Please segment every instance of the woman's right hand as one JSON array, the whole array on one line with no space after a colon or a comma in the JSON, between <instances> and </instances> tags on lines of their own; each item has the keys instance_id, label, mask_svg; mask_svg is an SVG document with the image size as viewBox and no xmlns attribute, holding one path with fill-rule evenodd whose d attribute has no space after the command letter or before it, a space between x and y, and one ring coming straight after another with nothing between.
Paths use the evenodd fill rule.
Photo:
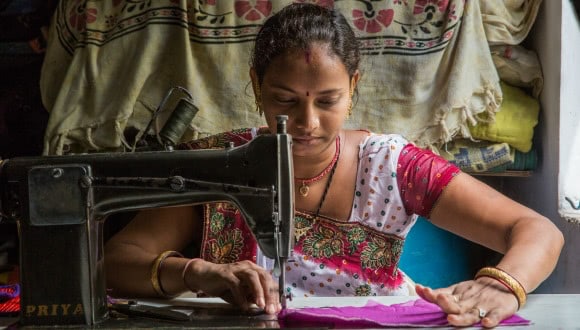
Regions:
<instances>
[{"instance_id":1,"label":"woman's right hand","mask_svg":"<svg viewBox=\"0 0 580 330\"><path fill-rule=\"evenodd\" d=\"M219 297L232 304L238 306L243 310L247 311L253 303L269 314L277 314L281 309L278 285L269 272L263 268L249 261L244 261L226 264L217 264L200 259L196 259L188 264L184 272L184 284L192 291L201 291L211 296Z\"/></svg>"}]
</instances>

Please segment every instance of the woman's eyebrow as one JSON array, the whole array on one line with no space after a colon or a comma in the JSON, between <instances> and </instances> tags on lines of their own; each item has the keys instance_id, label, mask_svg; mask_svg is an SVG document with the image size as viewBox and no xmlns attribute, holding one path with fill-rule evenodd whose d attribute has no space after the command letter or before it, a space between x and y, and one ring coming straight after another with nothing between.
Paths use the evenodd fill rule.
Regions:
<instances>
[{"instance_id":1,"label":"woman's eyebrow","mask_svg":"<svg viewBox=\"0 0 580 330\"><path fill-rule=\"evenodd\" d=\"M321 91L317 94L331 94L343 92L344 89L342 88L332 88L334 89L329 89Z\"/></svg>"},{"instance_id":2,"label":"woman's eyebrow","mask_svg":"<svg viewBox=\"0 0 580 330\"><path fill-rule=\"evenodd\" d=\"M314 93L320 95L325 95L339 93L343 92L345 90L342 88L331 88L329 89L324 90L317 92ZM299 93L287 86L283 85L275 84L270 84L271 88L275 89L279 89L285 91L287 91L293 93ZM307 95L308 95L312 92L311 91L307 91Z\"/></svg>"}]
</instances>

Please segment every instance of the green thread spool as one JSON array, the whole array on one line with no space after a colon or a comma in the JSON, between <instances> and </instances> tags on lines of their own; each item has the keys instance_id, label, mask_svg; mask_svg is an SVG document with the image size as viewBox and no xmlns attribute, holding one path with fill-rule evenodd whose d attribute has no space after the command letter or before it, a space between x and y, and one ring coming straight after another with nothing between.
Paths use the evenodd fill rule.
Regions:
<instances>
[{"instance_id":1,"label":"green thread spool","mask_svg":"<svg viewBox=\"0 0 580 330\"><path fill-rule=\"evenodd\" d=\"M163 144L173 146L179 143L187 128L199 110L193 103L186 99L181 98L176 107L160 132L159 135Z\"/></svg>"}]
</instances>

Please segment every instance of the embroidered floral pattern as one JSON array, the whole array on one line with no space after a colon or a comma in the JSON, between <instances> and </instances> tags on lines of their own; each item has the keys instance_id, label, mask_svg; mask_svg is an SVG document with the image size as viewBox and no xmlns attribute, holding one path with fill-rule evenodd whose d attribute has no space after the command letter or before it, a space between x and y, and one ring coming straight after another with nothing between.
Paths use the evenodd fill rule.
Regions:
<instances>
[{"instance_id":1,"label":"embroidered floral pattern","mask_svg":"<svg viewBox=\"0 0 580 330\"><path fill-rule=\"evenodd\" d=\"M204 213L203 240L201 246L201 257L207 260L218 263L229 263L242 260L250 260L255 262L257 245L238 208L234 204L223 202L225 203L216 203L206 204L204 208Z\"/></svg>"},{"instance_id":2,"label":"embroidered floral pattern","mask_svg":"<svg viewBox=\"0 0 580 330\"><path fill-rule=\"evenodd\" d=\"M356 288L355 293L356 296L370 296L371 294L371 288L367 283Z\"/></svg>"},{"instance_id":3,"label":"embroidered floral pattern","mask_svg":"<svg viewBox=\"0 0 580 330\"><path fill-rule=\"evenodd\" d=\"M320 225L314 233L304 239L303 250L305 253L317 258L322 257L329 258L335 255L343 255L343 241L339 233L330 228Z\"/></svg>"},{"instance_id":4,"label":"embroidered floral pattern","mask_svg":"<svg viewBox=\"0 0 580 330\"><path fill-rule=\"evenodd\" d=\"M217 212L213 212L211 216L210 229L210 231L214 234L216 234L220 232L225 229L226 226L231 226L235 219L230 216Z\"/></svg>"},{"instance_id":5,"label":"embroidered floral pattern","mask_svg":"<svg viewBox=\"0 0 580 330\"><path fill-rule=\"evenodd\" d=\"M448 7L449 0L416 0L414 5L413 14L419 14L429 12L433 12L438 9L441 12L445 12L447 9L447 5Z\"/></svg>"},{"instance_id":6,"label":"embroidered floral pattern","mask_svg":"<svg viewBox=\"0 0 580 330\"><path fill-rule=\"evenodd\" d=\"M210 43L245 43L254 40L264 20L273 14L274 5L279 3L269 0L244 0L224 1L225 5L215 0L182 1L178 0L163 1L141 0L111 0L112 9L92 5L93 1L70 0L61 2L60 6L66 10L58 29L59 38L71 54L75 48L88 44L101 46L115 40L120 36L139 31L144 24L167 24L187 27L191 43L203 44ZM335 0L294 0L295 2L314 3L325 7L339 7L353 26L362 33L359 39L361 54L365 55L388 54L387 53L420 55L426 52L441 51L454 36L464 11L464 0L399 0L385 1L371 0L345 1L339 6Z\"/></svg>"},{"instance_id":7,"label":"embroidered floral pattern","mask_svg":"<svg viewBox=\"0 0 580 330\"><path fill-rule=\"evenodd\" d=\"M211 216L210 227L210 231L215 234L218 233L224 229L225 223L225 218L223 214L217 212L213 212Z\"/></svg>"},{"instance_id":8,"label":"embroidered floral pattern","mask_svg":"<svg viewBox=\"0 0 580 330\"><path fill-rule=\"evenodd\" d=\"M208 242L210 246L210 251L211 261L217 263L230 263L238 261L238 257L242 250L243 242L241 230L237 229L232 230L234 231L227 231L219 235L216 240L212 240Z\"/></svg>"},{"instance_id":9,"label":"embroidered floral pattern","mask_svg":"<svg viewBox=\"0 0 580 330\"><path fill-rule=\"evenodd\" d=\"M356 29L363 32L364 38L359 38L362 54L369 55L378 54L381 48L382 54L389 53L398 54L403 53L407 54L407 50L412 50L412 55L419 55L425 52L439 51L452 39L462 17L464 5L463 0L422 0L410 1L406 0L380 1L359 0L357 6L351 10L351 14L349 18Z\"/></svg>"},{"instance_id":10,"label":"embroidered floral pattern","mask_svg":"<svg viewBox=\"0 0 580 330\"><path fill-rule=\"evenodd\" d=\"M361 254L361 264L363 268L367 268L376 269L384 267L389 267L397 262L402 252L402 242L395 241L389 242L382 238L373 236L367 246L363 250Z\"/></svg>"},{"instance_id":11,"label":"embroidered floral pattern","mask_svg":"<svg viewBox=\"0 0 580 330\"><path fill-rule=\"evenodd\" d=\"M366 240L367 235L363 229L358 227L356 228L351 229L353 230L347 232L347 239L349 243L349 249L351 254L353 254L356 250L358 245Z\"/></svg>"},{"instance_id":12,"label":"embroidered floral pattern","mask_svg":"<svg viewBox=\"0 0 580 330\"><path fill-rule=\"evenodd\" d=\"M72 7L69 13L69 22L70 26L80 32L85 31L87 23L91 23L95 22L97 18L98 12L96 8L86 8L86 1L77 1L76 5Z\"/></svg>"},{"instance_id":13,"label":"embroidered floral pattern","mask_svg":"<svg viewBox=\"0 0 580 330\"><path fill-rule=\"evenodd\" d=\"M458 19L457 12L457 8L455 4L450 4L447 10L447 16L448 20L456 20Z\"/></svg>"},{"instance_id":14,"label":"embroidered floral pattern","mask_svg":"<svg viewBox=\"0 0 580 330\"><path fill-rule=\"evenodd\" d=\"M300 240L311 228L310 222L306 219L303 217L297 216L295 217L294 226L294 232L295 240L296 242Z\"/></svg>"},{"instance_id":15,"label":"embroidered floral pattern","mask_svg":"<svg viewBox=\"0 0 580 330\"><path fill-rule=\"evenodd\" d=\"M380 283L390 288L395 287L400 284L402 276L397 267L401 255L404 239L393 235L379 232L357 224L334 221L320 216L316 219L307 213L297 212L296 223L302 228L310 228L304 237L297 241L295 245L295 251L305 263L313 263L331 268L336 275L343 274L349 276L362 283ZM356 287L352 287L353 292Z\"/></svg>"},{"instance_id":16,"label":"embroidered floral pattern","mask_svg":"<svg viewBox=\"0 0 580 330\"><path fill-rule=\"evenodd\" d=\"M122 9L123 12L131 13L136 12L140 12L151 7L152 3L151 0L127 0L129 1L124 1L124 5Z\"/></svg>"},{"instance_id":17,"label":"embroidered floral pattern","mask_svg":"<svg viewBox=\"0 0 580 330\"><path fill-rule=\"evenodd\" d=\"M402 32L405 34L412 34L416 38L420 32L426 35L432 35L435 33L442 33L441 30L445 24L450 25L450 23L457 20L456 9L455 4L450 4L448 0L417 0L414 5L413 10L413 14L418 16L422 15L424 21L412 23L397 22L401 27ZM415 48L432 47L438 44L433 40L426 42L415 40L413 41L407 42L406 46L410 48ZM443 35L450 38L453 35L447 35L444 33Z\"/></svg>"},{"instance_id":18,"label":"embroidered floral pattern","mask_svg":"<svg viewBox=\"0 0 580 330\"><path fill-rule=\"evenodd\" d=\"M389 27L393 20L394 14L394 9L387 9L379 10L377 13L372 6L373 5L368 5L366 11L356 9L352 11L353 21L354 26L358 29L370 33L376 33L381 31L383 27Z\"/></svg>"},{"instance_id":19,"label":"embroidered floral pattern","mask_svg":"<svg viewBox=\"0 0 580 330\"><path fill-rule=\"evenodd\" d=\"M204 9L203 6L216 6L216 0L203 0L198 3L197 7L192 8L195 18L197 22L205 22L213 25L218 24L224 24L226 17L232 13L231 11L223 13L213 13L209 10Z\"/></svg>"},{"instance_id":20,"label":"embroidered floral pattern","mask_svg":"<svg viewBox=\"0 0 580 330\"><path fill-rule=\"evenodd\" d=\"M236 1L234 6L235 8L236 15L245 19L249 21L258 21L270 15L272 10L272 5L270 1L266 0L259 0L255 1L255 5L251 5L251 1L245 0Z\"/></svg>"}]
</instances>

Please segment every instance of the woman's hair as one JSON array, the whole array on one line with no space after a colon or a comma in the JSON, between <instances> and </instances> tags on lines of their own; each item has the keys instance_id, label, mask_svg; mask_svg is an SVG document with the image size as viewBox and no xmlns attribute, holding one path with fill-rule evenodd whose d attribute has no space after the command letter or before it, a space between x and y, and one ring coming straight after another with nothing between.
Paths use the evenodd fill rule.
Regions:
<instances>
[{"instance_id":1,"label":"woman's hair","mask_svg":"<svg viewBox=\"0 0 580 330\"><path fill-rule=\"evenodd\" d=\"M276 57L289 51L301 49L306 51L313 42L319 42L328 44L330 49L344 64L351 78L359 67L360 53L357 40L354 32L343 15L336 10L312 4L302 3L294 3L287 6L266 20L257 36L250 64L256 72L260 85L262 82L267 68Z\"/></svg>"}]
</instances>

